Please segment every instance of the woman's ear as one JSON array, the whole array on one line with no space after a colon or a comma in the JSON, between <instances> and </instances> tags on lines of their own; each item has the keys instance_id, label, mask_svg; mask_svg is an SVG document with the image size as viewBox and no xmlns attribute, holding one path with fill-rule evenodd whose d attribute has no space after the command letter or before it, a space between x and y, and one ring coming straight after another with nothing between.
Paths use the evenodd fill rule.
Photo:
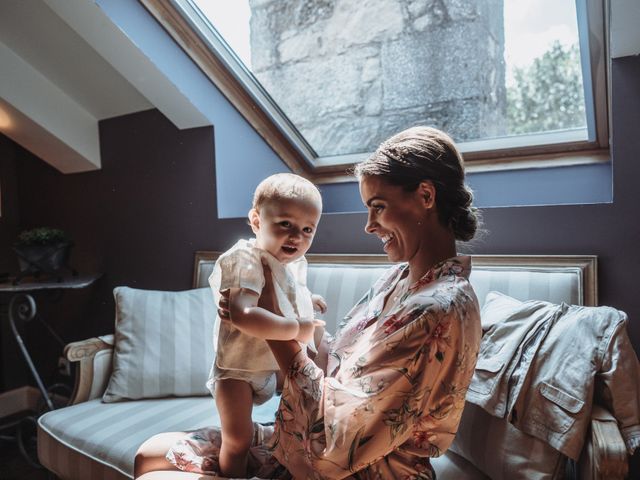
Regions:
<instances>
[{"instance_id":1,"label":"woman's ear","mask_svg":"<svg viewBox=\"0 0 640 480\"><path fill-rule=\"evenodd\" d=\"M425 180L419 183L418 189L418 193L420 196L425 207L425 208L430 209L434 207L436 203L436 190L434 185L432 181L428 180Z\"/></svg>"},{"instance_id":2,"label":"woman's ear","mask_svg":"<svg viewBox=\"0 0 640 480\"><path fill-rule=\"evenodd\" d=\"M254 208L252 208L249 212L248 216L249 220L249 225L250 225L253 232L255 235L259 231L260 225L260 219L258 211Z\"/></svg>"}]
</instances>

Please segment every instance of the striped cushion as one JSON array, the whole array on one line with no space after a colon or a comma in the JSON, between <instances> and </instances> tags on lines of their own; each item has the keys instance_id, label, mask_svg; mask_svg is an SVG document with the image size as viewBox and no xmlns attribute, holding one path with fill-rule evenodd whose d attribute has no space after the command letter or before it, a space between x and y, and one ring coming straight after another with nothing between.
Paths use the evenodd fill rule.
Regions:
<instances>
[{"instance_id":1,"label":"striped cushion","mask_svg":"<svg viewBox=\"0 0 640 480\"><path fill-rule=\"evenodd\" d=\"M566 457L546 443L518 430L505 419L492 416L480 407L467 402L464 409L458 432L450 449L471 463L493 480L548 480L562 478Z\"/></svg>"},{"instance_id":2,"label":"striped cushion","mask_svg":"<svg viewBox=\"0 0 640 480\"><path fill-rule=\"evenodd\" d=\"M521 300L543 299L553 303L583 304L580 269L549 270L545 269L521 269L494 267L473 267L470 279L482 308L487 292L494 290ZM323 318L327 323L327 331L334 333L336 327L348 312L390 266L377 264L369 265L324 264L315 263L309 265L308 278L308 285L311 291L323 295L327 301L328 309Z\"/></svg>"},{"instance_id":3,"label":"striped cushion","mask_svg":"<svg viewBox=\"0 0 640 480\"><path fill-rule=\"evenodd\" d=\"M472 267L470 279L482 308L486 296L489 291L497 291L523 301L535 299L548 301L552 303L564 303L580 305L584 303L582 288L581 270L577 268L550 269L538 268L488 267Z\"/></svg>"},{"instance_id":4,"label":"striped cushion","mask_svg":"<svg viewBox=\"0 0 640 480\"><path fill-rule=\"evenodd\" d=\"M97 399L44 414L39 418L38 455L41 462L45 467L65 479L117 479L132 478L134 458L138 447L146 440L157 433L195 429L220 423L213 399L209 397L195 397L130 401L106 404ZM274 397L266 403L253 409L253 419L260 422L272 422L280 397Z\"/></svg>"},{"instance_id":5,"label":"striped cushion","mask_svg":"<svg viewBox=\"0 0 640 480\"><path fill-rule=\"evenodd\" d=\"M312 293L317 293L324 297L328 306L327 312L321 316L327 323L326 330L334 334L338 324L363 295L372 287L375 282L389 267L382 265L352 265L320 264L309 264L307 284Z\"/></svg>"},{"instance_id":6,"label":"striped cushion","mask_svg":"<svg viewBox=\"0 0 640 480\"><path fill-rule=\"evenodd\" d=\"M214 353L212 340L214 319L216 308L210 289L200 289L177 292L154 291L117 287L114 291L116 306L115 348L113 362L113 371L103 398L106 403L127 399L137 399L173 396L209 395L206 384Z\"/></svg>"}]
</instances>

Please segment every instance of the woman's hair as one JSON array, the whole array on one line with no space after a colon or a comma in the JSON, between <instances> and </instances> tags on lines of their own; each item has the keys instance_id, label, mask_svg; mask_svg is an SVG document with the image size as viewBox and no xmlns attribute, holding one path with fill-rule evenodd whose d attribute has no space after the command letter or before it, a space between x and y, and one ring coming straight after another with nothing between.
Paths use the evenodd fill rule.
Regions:
<instances>
[{"instance_id":1,"label":"woman's hair","mask_svg":"<svg viewBox=\"0 0 640 480\"><path fill-rule=\"evenodd\" d=\"M401 186L407 191L415 191L423 180L429 180L434 184L436 191L436 205L441 225L452 227L456 240L469 241L474 237L480 221L480 214L476 208L472 207L473 195L471 189L463 183L465 178L463 160L452 139L445 133L434 128L418 126L403 131L393 136L381 144L371 157L355 166L354 173L358 179L368 176L380 176L390 184Z\"/></svg>"},{"instance_id":2,"label":"woman's hair","mask_svg":"<svg viewBox=\"0 0 640 480\"><path fill-rule=\"evenodd\" d=\"M257 187L254 193L252 208L259 210L264 203L274 200L293 199L298 199L307 200L313 203L322 211L322 197L317 187L310 181L298 175L287 173L281 173L272 175L263 180Z\"/></svg>"}]
</instances>

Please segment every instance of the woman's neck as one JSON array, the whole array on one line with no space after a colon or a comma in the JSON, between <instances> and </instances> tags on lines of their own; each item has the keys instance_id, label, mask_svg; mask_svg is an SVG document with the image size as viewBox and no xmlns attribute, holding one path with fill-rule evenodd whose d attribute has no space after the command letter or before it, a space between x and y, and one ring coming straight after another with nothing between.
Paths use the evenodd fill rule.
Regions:
<instances>
[{"instance_id":1,"label":"woman's neck","mask_svg":"<svg viewBox=\"0 0 640 480\"><path fill-rule=\"evenodd\" d=\"M424 242L416 253L413 258L409 260L409 280L411 284L417 281L421 278L432 268L443 261L456 256L456 249L455 238L452 232L447 229L442 229L435 232L433 231L429 242Z\"/></svg>"}]
</instances>

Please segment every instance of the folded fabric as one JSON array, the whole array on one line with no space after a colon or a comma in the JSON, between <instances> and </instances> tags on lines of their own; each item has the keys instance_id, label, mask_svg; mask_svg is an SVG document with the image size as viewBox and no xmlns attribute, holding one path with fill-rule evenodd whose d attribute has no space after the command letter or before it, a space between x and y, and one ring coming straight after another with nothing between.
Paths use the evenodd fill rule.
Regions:
<instances>
[{"instance_id":1,"label":"folded fabric","mask_svg":"<svg viewBox=\"0 0 640 480\"><path fill-rule=\"evenodd\" d=\"M640 365L626 332L627 315L611 307L589 307L558 305L538 301L520 302L496 292L490 292L481 313L483 318L493 319L492 325L483 338L475 374L467 394L468 401L481 407L493 416L507 419L520 430L546 442L574 460L578 459L588 428L594 393L605 401L605 405L616 417L630 453L640 444Z\"/></svg>"}]
</instances>

